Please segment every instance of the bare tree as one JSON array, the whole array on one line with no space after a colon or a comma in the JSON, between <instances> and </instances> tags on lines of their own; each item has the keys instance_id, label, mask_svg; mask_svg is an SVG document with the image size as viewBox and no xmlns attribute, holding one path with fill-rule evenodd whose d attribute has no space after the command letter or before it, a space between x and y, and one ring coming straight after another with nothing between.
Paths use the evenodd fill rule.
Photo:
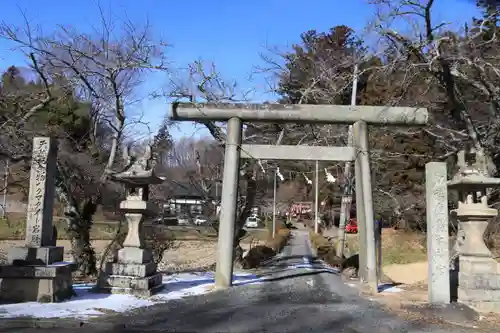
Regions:
<instances>
[{"instance_id":1,"label":"bare tree","mask_svg":"<svg viewBox=\"0 0 500 333\"><path fill-rule=\"evenodd\" d=\"M20 83L15 81L23 77L17 68L11 66L4 75L4 81L0 91L0 107L2 111L0 127L3 133L0 144L1 146L0 154L2 158L8 158L15 162L30 160L31 136L27 133L29 132L28 123L39 112L45 108L52 102L60 98L64 98L64 94L57 94L54 86L50 84L50 80L55 79L37 59L35 53L29 52L25 54L29 62L27 75L34 73L39 79L42 84L40 89L33 91L27 91L18 85Z\"/></svg>"},{"instance_id":2,"label":"bare tree","mask_svg":"<svg viewBox=\"0 0 500 333\"><path fill-rule=\"evenodd\" d=\"M402 0L375 0L376 18L370 26L369 33L379 37L379 42L374 49L359 44L359 39L351 39L352 31L346 27L336 27L323 34L313 31L302 34L302 43L285 52L271 52L264 57L268 67L260 70L279 83L275 89L286 103L347 104L347 96L351 95L352 67L356 61L359 67L358 78L357 104L427 107L431 113L431 124L424 129L375 129L370 131L372 169L376 172L374 200L382 204L388 217L397 221L406 221L408 216L420 216L423 200L423 189L420 185L423 177L423 165L432 158L445 160L469 143L484 155L490 155L494 163L484 163L490 174L495 172L494 164L499 164L498 138L498 88L498 70L496 29L490 24L499 13L490 11L484 19L475 22L471 28L465 25L463 31L455 31L450 24L433 22L433 10L434 0L416 1ZM343 126L312 126L306 130L287 129L287 135L309 133L313 135L299 139L303 143L330 145L337 143L345 144L347 131ZM404 193L411 193L410 205L400 201ZM408 30L398 31L395 27L409 26ZM485 95L481 100L476 97Z\"/></svg>"},{"instance_id":3,"label":"bare tree","mask_svg":"<svg viewBox=\"0 0 500 333\"><path fill-rule=\"evenodd\" d=\"M403 93L410 93L416 84L426 83L427 87L423 92L428 101L427 104L434 112L432 128L426 130L427 134L435 138L452 155L469 142L477 150L485 153L496 159L498 155L496 145L499 122L490 120L497 119L500 111L498 101L500 91L498 87L499 77L499 62L495 51L498 46L498 39L490 24L497 15L496 11L480 21L474 22L470 29L468 22L463 22L463 30L457 31L448 22L435 22L434 11L435 0L416 1L400 0L376 0L370 2L376 5L377 17L373 24L373 29L378 33L384 54L391 55L388 62L382 67L385 75L398 72L400 77L400 85L408 90ZM409 22L410 30L400 33L395 29L395 25L402 20ZM494 164L489 163L488 167L490 175L495 173Z\"/></svg>"},{"instance_id":4,"label":"bare tree","mask_svg":"<svg viewBox=\"0 0 500 333\"><path fill-rule=\"evenodd\" d=\"M169 96L179 100L187 100L193 102L208 102L213 103L236 102L246 101L247 93L238 93L236 82L225 81L217 70L214 64L207 64L202 61L196 61L187 68L185 76L171 82ZM240 167L240 174L245 182L245 186L240 185L238 201L238 209L235 228L234 243L234 256L236 265L241 265L242 261L243 251L240 245L240 240L244 237L245 233L243 228L246 220L249 215L254 204L257 191L256 184L256 178L257 168L254 162L244 162ZM222 148L225 144L226 134L218 123L211 121L204 121L203 124ZM198 168L198 172L202 175L205 173L203 164L198 160L197 164ZM201 188L207 189L207 186L203 184L204 177L200 177L201 181Z\"/></svg>"},{"instance_id":5,"label":"bare tree","mask_svg":"<svg viewBox=\"0 0 500 333\"><path fill-rule=\"evenodd\" d=\"M220 145L211 138L203 138L197 139L190 137L184 137L174 142L164 162L163 172L166 177L166 182L161 186L162 190L167 196L172 194L179 186L184 187L203 198L203 213L216 220L216 211L215 206L217 198L220 193L216 188L221 178L223 167L223 151Z\"/></svg>"},{"instance_id":6,"label":"bare tree","mask_svg":"<svg viewBox=\"0 0 500 333\"><path fill-rule=\"evenodd\" d=\"M499 12L493 3L483 3L484 7L481 18L463 22L457 27L448 22L437 21L435 17L436 0L411 1L407 0L378 0L369 2L376 7L376 17L371 26L371 30L379 36L379 54L387 60L375 70L377 77L392 77L396 79L397 103L425 106L431 111L431 124L424 129L425 136L431 139L439 150L434 152L433 158L444 160L456 154L458 150L470 147L475 150L482 161L482 170L489 175L497 175L500 166L499 133L500 120L499 85L500 63L498 57L499 42L497 25ZM498 201L498 191L491 191L489 197L494 202ZM404 21L409 29L403 30L395 29Z\"/></svg>"}]
</instances>

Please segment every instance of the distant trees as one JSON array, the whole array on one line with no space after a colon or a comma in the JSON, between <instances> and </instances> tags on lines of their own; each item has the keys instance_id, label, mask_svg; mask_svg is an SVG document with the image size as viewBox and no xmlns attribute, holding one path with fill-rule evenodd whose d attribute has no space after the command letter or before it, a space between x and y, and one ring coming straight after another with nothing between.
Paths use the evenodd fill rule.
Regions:
<instances>
[{"instance_id":1,"label":"distant trees","mask_svg":"<svg viewBox=\"0 0 500 333\"><path fill-rule=\"evenodd\" d=\"M434 20L434 1L372 0L377 12L370 27L371 42L365 41L349 27L337 26L324 33L310 31L301 35L301 42L285 51L272 50L264 56L267 66L264 70L272 75L276 83L274 89L286 103L333 104L350 104L354 71L354 63L358 65L357 105L417 106L428 108L431 114L430 125L424 128L396 129L372 128L369 133L372 150L372 168L375 176L374 197L377 213L401 227L424 228L424 165L431 160L444 160L453 165L453 157L460 148L472 147L490 157L489 173L495 175L500 166L499 135L499 69L498 54L499 46L496 2L477 2L484 9L482 18L473 18L459 30ZM346 126L316 126L286 125L284 141L290 144L346 145ZM310 169L303 163L284 164L298 171ZM282 129L267 125L264 130L277 136ZM397 27L402 20L411 26L399 34ZM373 46L374 35L379 43Z\"/></svg>"},{"instance_id":2,"label":"distant trees","mask_svg":"<svg viewBox=\"0 0 500 333\"><path fill-rule=\"evenodd\" d=\"M176 142L171 141L166 150L158 149L158 160L157 169L167 178L166 182L157 187L157 197L165 199L171 195L174 189L180 185L189 187L195 194L205 198L208 205L213 206L212 200L216 199L212 197L217 182L221 182L223 166L223 150L221 146L211 138L191 138L186 137L178 139ZM205 209L215 213L214 207L208 207ZM159 134L163 131L160 127Z\"/></svg>"},{"instance_id":3,"label":"distant trees","mask_svg":"<svg viewBox=\"0 0 500 333\"><path fill-rule=\"evenodd\" d=\"M308 31L301 35L301 43L293 45L289 52L279 54L283 59L283 65L275 68L277 70L276 74L279 80L277 91L281 96L281 103L302 104L337 104L344 105L350 103L353 71L355 63L366 54L366 50L362 42L352 29L346 26L335 26L325 33L321 33L314 30ZM267 56L265 60L271 60Z\"/></svg>"},{"instance_id":4,"label":"distant trees","mask_svg":"<svg viewBox=\"0 0 500 333\"><path fill-rule=\"evenodd\" d=\"M181 72L179 78L171 81L169 97L177 101L204 102L216 103L231 102L240 102L245 101L246 95L244 91L239 91L237 84L233 81L224 79L214 64L208 63L201 61L195 61L189 65L187 71ZM243 250L240 245L240 241L246 233L243 228L247 218L250 214L255 202L257 195L257 166L255 161L248 161L241 164L240 169L240 177L241 181L238 193L238 205L234 237L234 252L235 264L242 264ZM202 123L211 134L217 145L224 146L226 135L225 130L217 123L213 121L206 121ZM199 162L199 175L206 174L206 168ZM207 189L207 187L201 182L199 187ZM200 176L199 179L204 179L204 176Z\"/></svg>"}]
</instances>

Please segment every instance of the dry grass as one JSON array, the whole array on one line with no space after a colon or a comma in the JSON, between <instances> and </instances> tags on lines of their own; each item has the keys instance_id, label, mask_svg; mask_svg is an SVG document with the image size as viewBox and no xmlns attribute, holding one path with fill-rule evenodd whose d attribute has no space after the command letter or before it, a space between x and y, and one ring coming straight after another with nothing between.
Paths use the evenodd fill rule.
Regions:
<instances>
[{"instance_id":1,"label":"dry grass","mask_svg":"<svg viewBox=\"0 0 500 333\"><path fill-rule=\"evenodd\" d=\"M7 219L0 219L0 240L21 240L25 238L26 220L25 216L10 214ZM119 223L117 222L95 222L91 230L91 239L102 240L109 240L113 239L115 233ZM57 228L58 239L69 239L66 230L67 224L65 218L53 217L53 225Z\"/></svg>"},{"instance_id":2,"label":"dry grass","mask_svg":"<svg viewBox=\"0 0 500 333\"><path fill-rule=\"evenodd\" d=\"M212 242L191 240L185 240L181 241L175 241L172 247L164 252L163 259L158 266L158 271L176 271L209 269L216 261L217 247L216 242ZM23 240L7 240L5 241L0 241L0 257L5 258L8 250L12 247L25 245ZM93 240L92 245L99 260L104 250L110 242L106 240ZM65 250L65 260L72 261L71 250L71 243L67 240L57 240L57 246L63 246Z\"/></svg>"},{"instance_id":3,"label":"dry grass","mask_svg":"<svg viewBox=\"0 0 500 333\"><path fill-rule=\"evenodd\" d=\"M265 231L267 235L267 239L265 243L260 245L255 246L250 249L244 257L242 265L244 269L253 269L258 267L264 262L269 260L282 250L286 245L290 236L290 230L286 228L280 228L276 231L274 239L270 231Z\"/></svg>"},{"instance_id":4,"label":"dry grass","mask_svg":"<svg viewBox=\"0 0 500 333\"><path fill-rule=\"evenodd\" d=\"M159 264L158 270L163 271L195 270L204 269L209 269L215 264L217 252L217 236L213 229L205 227L189 227L185 228L177 226L155 226L145 226L147 234L149 228L153 228L156 235L164 239L174 240L172 247L164 252L163 259ZM9 247L24 246L25 220L11 220L0 222L0 261L5 260ZM118 222L110 222L102 223L96 222L91 229L92 245L96 253L99 263L102 254L116 234ZM246 237L240 244L244 251L248 252L251 246L263 245L269 239L269 233L266 229L248 230ZM58 230L58 236L57 245L65 247L65 260L72 261L71 244L65 232L65 220L55 218L54 223Z\"/></svg>"},{"instance_id":5,"label":"dry grass","mask_svg":"<svg viewBox=\"0 0 500 333\"><path fill-rule=\"evenodd\" d=\"M335 247L336 245L336 241L334 240L331 241L325 237L321 234L316 233L312 230L310 230L309 234L311 242L314 248L317 250L324 247Z\"/></svg>"},{"instance_id":6,"label":"dry grass","mask_svg":"<svg viewBox=\"0 0 500 333\"><path fill-rule=\"evenodd\" d=\"M162 238L166 239L185 240L193 240L216 241L217 235L213 228L201 226L197 227L193 226L186 227L178 226L152 225L145 225L145 232L151 231L157 234L161 234ZM18 216L16 217L10 216L10 219L0 219L0 240L23 240L25 237L25 230L26 226L25 217ZM93 223L90 234L91 240L103 240L110 241L115 237L119 224L117 221L97 221ZM254 230L248 230L246 235L242 242L247 243L267 240L269 233L266 229L258 229ZM53 217L53 223L57 230L57 235L59 240L67 240L69 238L66 232L67 225L65 219L58 217ZM126 232L126 225L122 226L123 232Z\"/></svg>"},{"instance_id":7,"label":"dry grass","mask_svg":"<svg viewBox=\"0 0 500 333\"><path fill-rule=\"evenodd\" d=\"M215 240L217 236L215 232L212 228L204 227L186 227L157 225L151 226L145 225L146 232L150 229L154 229L154 234L161 234L163 238L167 239L188 240L204 240L211 241ZM25 219L21 220L0 220L0 240L23 240L25 237ZM93 240L104 240L111 241L115 236L120 222L110 221L104 222L94 222L90 232L90 238ZM54 218L53 223L57 230L58 239L63 240L69 239L68 235L66 231L67 225L65 219L58 218ZM126 233L126 224L122 228Z\"/></svg>"},{"instance_id":8,"label":"dry grass","mask_svg":"<svg viewBox=\"0 0 500 333\"><path fill-rule=\"evenodd\" d=\"M405 264L423 261L427 260L427 255L425 241L425 235L417 233L407 232L391 229L384 229L382 233L382 265L401 264ZM355 253L359 252L359 246L358 235L354 234L348 234L346 240L346 245L349 249L350 253Z\"/></svg>"},{"instance_id":9,"label":"dry grass","mask_svg":"<svg viewBox=\"0 0 500 333\"><path fill-rule=\"evenodd\" d=\"M168 272L199 270L210 270L216 261L217 255L217 242L195 241L175 241L173 247L165 251L164 253L162 262L158 266L158 270Z\"/></svg>"},{"instance_id":10,"label":"dry grass","mask_svg":"<svg viewBox=\"0 0 500 333\"><path fill-rule=\"evenodd\" d=\"M246 244L251 244L255 242L261 242L261 241L265 242L269 237L269 231L264 229L258 229L256 230L247 230L247 233L243 239L241 239L241 243Z\"/></svg>"},{"instance_id":11,"label":"dry grass","mask_svg":"<svg viewBox=\"0 0 500 333\"><path fill-rule=\"evenodd\" d=\"M280 252L286 245L290 236L290 230L288 229L281 229L276 232L276 233L274 238L268 236L268 239L266 243L266 246L272 249L276 252Z\"/></svg>"},{"instance_id":12,"label":"dry grass","mask_svg":"<svg viewBox=\"0 0 500 333\"><path fill-rule=\"evenodd\" d=\"M388 293L390 292L373 294L367 290L362 289L362 293L374 301L378 302L388 310L406 320L415 320L420 321L424 320L428 322L435 322L441 324L446 324L434 318L430 318L417 311L408 310L408 306L424 306L428 304L427 283L418 283L413 285L407 285L399 286L402 290L401 292L393 293ZM472 326L472 324L478 330L470 329L471 332L491 332L498 329L500 322L500 315L495 313L481 313L481 320L473 322L467 322L467 327ZM454 331L453 330L450 326L450 331Z\"/></svg>"},{"instance_id":13,"label":"dry grass","mask_svg":"<svg viewBox=\"0 0 500 333\"><path fill-rule=\"evenodd\" d=\"M382 265L397 264L405 264L418 262L427 260L427 252L425 240L425 235L422 234L398 231L391 229L386 229L382 234Z\"/></svg>"},{"instance_id":14,"label":"dry grass","mask_svg":"<svg viewBox=\"0 0 500 333\"><path fill-rule=\"evenodd\" d=\"M392 229L384 229L382 236L382 265L401 264L405 264L423 261L427 260L427 255L425 243L425 235L394 230ZM323 236L312 233L311 240L313 244L316 248L321 247L331 247L336 250L338 240L330 238L330 240ZM347 234L345 245L347 254L353 254L359 252L358 234Z\"/></svg>"},{"instance_id":15,"label":"dry grass","mask_svg":"<svg viewBox=\"0 0 500 333\"><path fill-rule=\"evenodd\" d=\"M313 247L314 247L319 258L323 260L331 266L344 268L344 263L348 261L344 260L338 256L336 251L337 247L335 243L322 235L314 232L313 230L310 230L309 235ZM360 266L358 264L354 266Z\"/></svg>"},{"instance_id":16,"label":"dry grass","mask_svg":"<svg viewBox=\"0 0 500 333\"><path fill-rule=\"evenodd\" d=\"M158 270L167 272L193 270L210 270L214 268L217 255L217 235L213 228L207 227L191 227L155 225L145 225L145 233L159 239L169 240L173 244L163 253L163 258L158 265ZM8 250L12 247L19 246L24 246L25 228L25 217L23 213L18 216L10 215L8 220L0 220L0 262L5 261ZM99 263L104 251L115 237L119 222L95 222L92 227L91 232L92 246L96 254L97 259ZM253 247L266 244L269 240L270 231L266 229L248 230L245 237L240 243L246 255L252 246ZM57 245L65 248L65 260L72 261L71 245L66 232L66 220L55 217L53 222L57 229L58 238ZM126 233L126 224L122 228L122 232ZM280 243L274 246L279 247L284 246Z\"/></svg>"}]
</instances>

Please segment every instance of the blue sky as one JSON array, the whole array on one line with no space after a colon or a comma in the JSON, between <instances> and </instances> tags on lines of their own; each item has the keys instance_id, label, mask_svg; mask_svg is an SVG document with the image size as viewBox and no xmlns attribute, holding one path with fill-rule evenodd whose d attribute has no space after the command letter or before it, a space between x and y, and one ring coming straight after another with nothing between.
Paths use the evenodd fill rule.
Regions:
<instances>
[{"instance_id":1,"label":"blue sky","mask_svg":"<svg viewBox=\"0 0 500 333\"><path fill-rule=\"evenodd\" d=\"M361 31L368 20L373 17L374 9L366 0L320 0L304 1L294 0L212 1L190 0L178 1L156 0L101 0L100 3L105 11L113 8L112 15L123 18L126 14L129 19L140 24L148 19L158 37L172 45L168 53L175 67L182 67L194 60L201 59L208 61L214 61L224 77L238 81L243 89L252 88L259 92L255 98L259 100L266 99L264 78L260 77L249 79L254 67L261 62L259 53L265 51L266 45L286 46L298 41L300 34L310 29L324 31L336 25L344 24ZM1 0L0 20L15 25L23 25L20 9L25 11L33 25L39 25L47 32L52 30L56 24L69 25L84 31L92 25L99 25L99 16L95 0L68 1L64 0L35 1L30 0ZM436 0L436 19L456 22L467 20L476 9L470 0ZM162 101L146 100L136 107L155 130L168 110L169 105ZM0 40L0 68L5 68L11 64L22 65L25 61L19 53L10 51L12 45ZM175 137L205 134L190 124L182 124L174 133ZM147 91L160 87L164 80L153 76L142 89Z\"/></svg>"}]
</instances>

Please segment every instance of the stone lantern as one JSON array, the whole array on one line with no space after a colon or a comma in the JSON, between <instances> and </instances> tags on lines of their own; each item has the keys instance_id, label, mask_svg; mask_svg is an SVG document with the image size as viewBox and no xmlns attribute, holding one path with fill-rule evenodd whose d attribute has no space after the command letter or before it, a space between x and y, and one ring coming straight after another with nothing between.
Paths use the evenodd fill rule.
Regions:
<instances>
[{"instance_id":1,"label":"stone lantern","mask_svg":"<svg viewBox=\"0 0 500 333\"><path fill-rule=\"evenodd\" d=\"M123 171L110 175L114 181L124 184L126 189L126 199L120 203L120 209L124 211L128 228L128 232L123 243L123 248L119 250L114 262L108 262L100 277L97 288L99 292L120 293L126 293L141 296L149 296L160 290L162 286L162 275L156 271L157 266L154 262L151 249L145 248L142 224L145 217L152 216L155 210L148 200L150 185L162 183L164 179L155 175L152 163L152 148L148 146L142 157L131 156L129 147L125 150L124 155L127 165Z\"/></svg>"},{"instance_id":2,"label":"stone lantern","mask_svg":"<svg viewBox=\"0 0 500 333\"><path fill-rule=\"evenodd\" d=\"M481 312L500 312L500 266L492 256L484 241L484 233L490 220L498 215L498 210L488 207L486 191L489 189L500 186L500 178L492 178L487 176L480 156L476 155L476 162L468 167L465 161L465 152L459 152L459 162L461 169L448 184L448 189L458 191L459 195L458 207L454 212L458 221L462 239L458 247L459 257L458 300L463 303Z\"/></svg>"}]
</instances>

